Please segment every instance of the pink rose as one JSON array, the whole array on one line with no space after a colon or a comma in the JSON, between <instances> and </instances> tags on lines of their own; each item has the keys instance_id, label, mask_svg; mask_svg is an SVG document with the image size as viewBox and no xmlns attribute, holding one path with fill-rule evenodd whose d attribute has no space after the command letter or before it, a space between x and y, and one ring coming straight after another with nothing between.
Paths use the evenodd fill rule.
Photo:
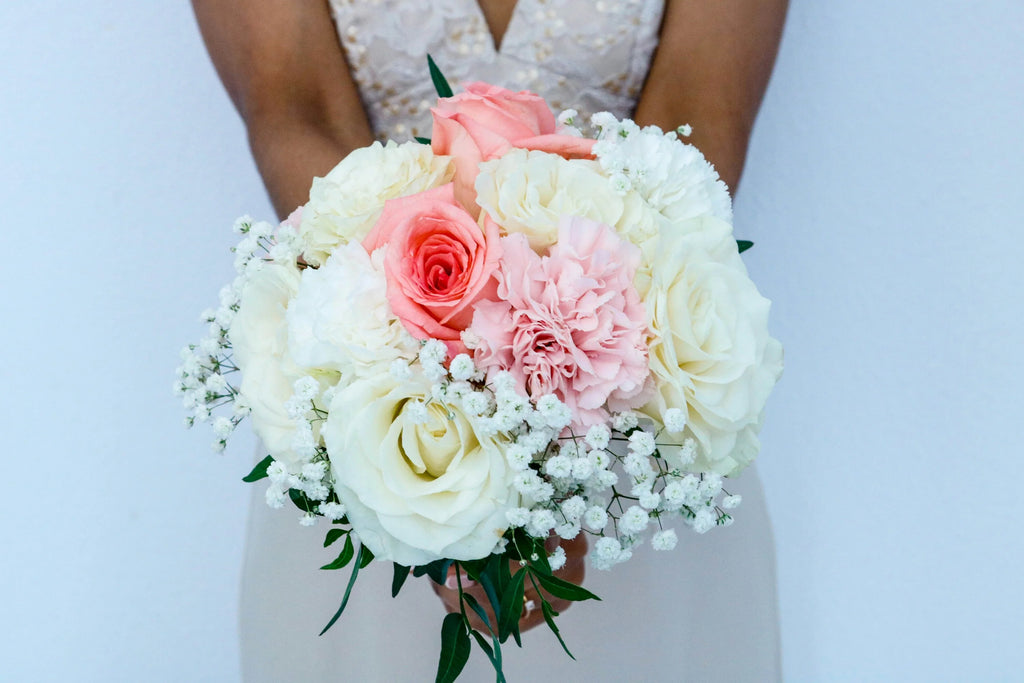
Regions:
<instances>
[{"instance_id":1,"label":"pink rose","mask_svg":"<svg viewBox=\"0 0 1024 683\"><path fill-rule=\"evenodd\" d=\"M556 121L546 102L537 95L526 91L516 92L481 82L464 84L464 92L449 98L441 98L433 110L432 150L436 154L453 156L455 165L455 198L476 218L480 210L475 201L474 184L480 162L500 157L513 147L549 152L568 158L591 158L594 140L555 133Z\"/></svg>"},{"instance_id":2,"label":"pink rose","mask_svg":"<svg viewBox=\"0 0 1024 683\"><path fill-rule=\"evenodd\" d=\"M644 307L631 281L640 261L640 249L618 237L610 227L581 217L566 217L560 222L558 242L544 258L532 251L524 234L516 233L504 238L496 301L479 302L469 331L481 340L474 352L476 364L491 373L507 369L524 391L535 398L553 392L573 410L575 427L585 427L608 419L608 408L616 411L643 405L649 372Z\"/></svg>"},{"instance_id":3,"label":"pink rose","mask_svg":"<svg viewBox=\"0 0 1024 683\"><path fill-rule=\"evenodd\" d=\"M431 190L385 202L381 216L362 244L369 254L383 246L388 246L384 262L387 296L394 313L414 337L420 339L435 338L447 342L451 354L466 351L459 334L472 320L474 302L495 296L496 283L493 277L501 252L497 224L485 220L486 233L454 199L452 183Z\"/></svg>"}]
</instances>

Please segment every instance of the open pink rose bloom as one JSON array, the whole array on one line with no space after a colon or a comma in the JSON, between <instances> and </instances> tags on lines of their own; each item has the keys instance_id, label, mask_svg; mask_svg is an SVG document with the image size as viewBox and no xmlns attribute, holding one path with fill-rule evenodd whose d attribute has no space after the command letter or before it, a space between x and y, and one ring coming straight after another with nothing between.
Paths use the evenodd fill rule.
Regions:
<instances>
[{"instance_id":1,"label":"open pink rose bloom","mask_svg":"<svg viewBox=\"0 0 1024 683\"><path fill-rule=\"evenodd\" d=\"M385 264L388 299L395 314L414 337L421 339L433 338L448 342L450 351L457 353L464 350L459 334L472 320L474 303L481 299L493 298L497 285L493 277L501 251L496 224L489 222L486 234L462 207L454 201L453 185L448 184L422 193L388 201L376 225L363 243L368 253L387 245Z\"/></svg>"}]
</instances>

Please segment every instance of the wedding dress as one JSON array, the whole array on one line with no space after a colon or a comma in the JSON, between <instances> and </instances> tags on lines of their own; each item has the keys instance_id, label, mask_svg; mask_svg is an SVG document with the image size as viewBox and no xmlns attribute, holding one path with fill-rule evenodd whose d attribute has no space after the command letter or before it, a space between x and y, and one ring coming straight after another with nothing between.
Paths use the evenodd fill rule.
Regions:
<instances>
[{"instance_id":1,"label":"wedding dress","mask_svg":"<svg viewBox=\"0 0 1024 683\"><path fill-rule=\"evenodd\" d=\"M565 655L553 634L543 625L524 634L522 652L510 640L502 652L508 681L774 681L780 678L774 547L759 479L752 468L726 487L744 497L733 526L699 536L681 527L679 546L668 553L641 546L631 560L607 572L589 569L585 585L603 600L576 604L557 619L562 633L577 662ZM401 140L430 135L429 108L435 96L424 58L429 52L451 81L483 80L516 90L530 89L546 97L556 111L572 106L584 116L606 110L625 117L632 112L654 51L663 8L662 0L518 0L500 46L496 46L476 0L331 0L338 35L377 137ZM398 599L390 599L391 563L373 563L362 571L343 617L322 637L316 636L341 601L349 571L321 571L317 567L332 560L339 549L322 547L326 526L299 527L299 511L269 509L257 484L252 499L242 589L240 624L244 681L251 683L351 681L413 682L433 680L439 655L442 606L425 579L409 580ZM470 682L494 680L491 664L476 650L460 680Z\"/></svg>"}]
</instances>

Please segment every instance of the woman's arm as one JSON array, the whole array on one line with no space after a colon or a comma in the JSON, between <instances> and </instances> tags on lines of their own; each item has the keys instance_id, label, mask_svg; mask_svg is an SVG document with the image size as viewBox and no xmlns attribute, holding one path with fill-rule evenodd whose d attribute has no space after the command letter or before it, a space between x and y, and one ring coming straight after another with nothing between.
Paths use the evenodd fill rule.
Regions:
<instances>
[{"instance_id":1,"label":"woman's arm","mask_svg":"<svg viewBox=\"0 0 1024 683\"><path fill-rule=\"evenodd\" d=\"M372 132L343 55L325 0L193 0L193 7L204 39L219 76L247 127L251 150L277 213L282 217L308 200L308 192L314 176L323 176L353 149L372 143Z\"/></svg>"},{"instance_id":2,"label":"woman's arm","mask_svg":"<svg viewBox=\"0 0 1024 683\"><path fill-rule=\"evenodd\" d=\"M667 0L659 45L635 114L636 121L643 125L654 124L670 131L685 123L693 126L693 134L690 139L716 167L722 178L734 193L742 173L751 130L767 84L778 48L788 0Z\"/></svg>"}]
</instances>

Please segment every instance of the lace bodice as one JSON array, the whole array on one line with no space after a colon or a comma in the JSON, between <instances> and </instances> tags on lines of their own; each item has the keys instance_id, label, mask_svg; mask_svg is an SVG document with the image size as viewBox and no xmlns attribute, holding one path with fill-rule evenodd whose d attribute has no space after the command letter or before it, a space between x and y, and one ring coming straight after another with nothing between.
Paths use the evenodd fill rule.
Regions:
<instances>
[{"instance_id":1,"label":"lace bodice","mask_svg":"<svg viewBox=\"0 0 1024 683\"><path fill-rule=\"evenodd\" d=\"M330 0L340 40L376 136L400 140L430 135L430 108L436 97L425 66L428 52L454 85L460 81L483 80L514 90L533 90L546 98L556 112L572 106L585 116L607 110L620 117L632 114L657 41L664 0L518 0L500 46L497 50L477 0Z\"/></svg>"}]
</instances>

